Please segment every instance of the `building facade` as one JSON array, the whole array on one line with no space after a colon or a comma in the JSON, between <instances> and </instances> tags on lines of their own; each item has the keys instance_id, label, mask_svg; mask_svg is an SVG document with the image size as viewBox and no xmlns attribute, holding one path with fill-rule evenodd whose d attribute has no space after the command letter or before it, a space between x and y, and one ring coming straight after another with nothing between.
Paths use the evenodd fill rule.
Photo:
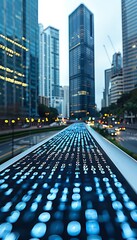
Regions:
<instances>
[{"instance_id":1,"label":"building facade","mask_svg":"<svg viewBox=\"0 0 137 240\"><path fill-rule=\"evenodd\" d=\"M39 49L39 57L40 61L39 68L39 96L45 97L50 100L49 101L49 106L57 108L59 111L60 92L60 88L59 83L60 85L59 72L59 30L55 28L50 26L45 29L43 27L40 23L39 25L39 40L40 44Z\"/></svg>"},{"instance_id":2,"label":"building facade","mask_svg":"<svg viewBox=\"0 0 137 240\"><path fill-rule=\"evenodd\" d=\"M110 104L115 103L117 103L117 101L123 94L123 77L122 60L121 53L119 52L114 54L113 53L112 62L111 73L110 90Z\"/></svg>"},{"instance_id":3,"label":"building facade","mask_svg":"<svg viewBox=\"0 0 137 240\"><path fill-rule=\"evenodd\" d=\"M38 85L38 0L20 0L16 1L12 0L1 0L0 3L0 117L28 117L37 115Z\"/></svg>"},{"instance_id":4,"label":"building facade","mask_svg":"<svg viewBox=\"0 0 137 240\"><path fill-rule=\"evenodd\" d=\"M137 87L137 1L135 0L122 0L122 27L123 47L123 74L124 88L124 92L128 92L132 90Z\"/></svg>"},{"instance_id":5,"label":"building facade","mask_svg":"<svg viewBox=\"0 0 137 240\"><path fill-rule=\"evenodd\" d=\"M110 69L106 69L104 72L105 76L105 82L104 97L104 101L105 107L108 107L110 104L109 98L110 90L109 92L111 77L111 67Z\"/></svg>"},{"instance_id":6,"label":"building facade","mask_svg":"<svg viewBox=\"0 0 137 240\"><path fill-rule=\"evenodd\" d=\"M110 104L115 103L117 103L117 101L121 96L122 98L123 90L123 75L121 74L117 74L119 75L116 75L111 78L111 82L110 95Z\"/></svg>"},{"instance_id":7,"label":"building facade","mask_svg":"<svg viewBox=\"0 0 137 240\"><path fill-rule=\"evenodd\" d=\"M84 118L88 116L94 115L95 105L95 90L94 67L94 16L92 12L88 10L85 5L81 4L78 8L73 11L69 16L69 83L70 91L69 89L70 98L69 96L70 102L70 118Z\"/></svg>"},{"instance_id":8,"label":"building facade","mask_svg":"<svg viewBox=\"0 0 137 240\"><path fill-rule=\"evenodd\" d=\"M39 24L39 89L38 94L40 98L46 97L45 96L46 87L45 84L46 86L46 81L44 81L44 72L46 71L44 65L45 52L44 43L44 26L41 24Z\"/></svg>"},{"instance_id":9,"label":"building facade","mask_svg":"<svg viewBox=\"0 0 137 240\"><path fill-rule=\"evenodd\" d=\"M62 113L63 117L64 118L69 118L69 86L64 86L62 87L63 91L63 115Z\"/></svg>"}]
</instances>

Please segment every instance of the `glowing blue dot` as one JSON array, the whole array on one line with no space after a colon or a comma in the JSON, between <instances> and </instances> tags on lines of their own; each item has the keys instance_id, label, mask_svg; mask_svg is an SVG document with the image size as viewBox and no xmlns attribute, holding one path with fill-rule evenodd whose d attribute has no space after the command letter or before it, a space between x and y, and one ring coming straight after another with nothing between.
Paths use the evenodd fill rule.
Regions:
<instances>
[{"instance_id":1,"label":"glowing blue dot","mask_svg":"<svg viewBox=\"0 0 137 240\"><path fill-rule=\"evenodd\" d=\"M26 208L26 203L24 202L20 202L16 205L16 209L20 211L24 210L25 206Z\"/></svg>"},{"instance_id":2,"label":"glowing blue dot","mask_svg":"<svg viewBox=\"0 0 137 240\"><path fill-rule=\"evenodd\" d=\"M0 225L0 238L4 238L7 234L11 232L12 228L12 224L8 223L3 223L1 224Z\"/></svg>"},{"instance_id":3,"label":"glowing blue dot","mask_svg":"<svg viewBox=\"0 0 137 240\"><path fill-rule=\"evenodd\" d=\"M7 235L6 236L4 239L5 240L17 240L18 238L18 234L14 233L11 233Z\"/></svg>"},{"instance_id":4,"label":"glowing blue dot","mask_svg":"<svg viewBox=\"0 0 137 240\"><path fill-rule=\"evenodd\" d=\"M132 201L128 201L130 202L125 203L126 208L128 208L130 210L134 210L136 208L136 204Z\"/></svg>"},{"instance_id":5,"label":"glowing blue dot","mask_svg":"<svg viewBox=\"0 0 137 240\"><path fill-rule=\"evenodd\" d=\"M38 237L39 238L44 236L46 232L46 225L43 223L38 223L36 224L35 224L31 231L32 238L33 237Z\"/></svg>"},{"instance_id":6,"label":"glowing blue dot","mask_svg":"<svg viewBox=\"0 0 137 240\"><path fill-rule=\"evenodd\" d=\"M70 236L77 236L81 231L81 226L79 222L75 221L71 221L68 225L67 227L67 231Z\"/></svg>"},{"instance_id":7,"label":"glowing blue dot","mask_svg":"<svg viewBox=\"0 0 137 240\"><path fill-rule=\"evenodd\" d=\"M80 194L76 193L72 195L72 199L76 201L80 199L81 198Z\"/></svg>"},{"instance_id":8,"label":"glowing blue dot","mask_svg":"<svg viewBox=\"0 0 137 240\"><path fill-rule=\"evenodd\" d=\"M40 214L38 218L40 220L38 221L45 222L49 221L50 217L50 214L48 212L44 212Z\"/></svg>"},{"instance_id":9,"label":"glowing blue dot","mask_svg":"<svg viewBox=\"0 0 137 240\"><path fill-rule=\"evenodd\" d=\"M90 186L86 186L85 189L86 192L88 192L92 191L92 187Z\"/></svg>"}]
</instances>

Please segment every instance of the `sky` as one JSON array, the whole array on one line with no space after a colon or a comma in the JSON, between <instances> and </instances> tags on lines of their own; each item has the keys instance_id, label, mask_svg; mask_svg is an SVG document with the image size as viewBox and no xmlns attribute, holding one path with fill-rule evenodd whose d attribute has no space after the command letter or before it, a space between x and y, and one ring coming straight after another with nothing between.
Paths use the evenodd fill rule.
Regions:
<instances>
[{"instance_id":1,"label":"sky","mask_svg":"<svg viewBox=\"0 0 137 240\"><path fill-rule=\"evenodd\" d=\"M122 34L121 11L121 0L67 0L38 0L39 7L38 10L38 19L39 23L43 24L44 28L51 26L55 28L59 29L60 39L60 85L62 86L69 85L69 62L68 33L68 17L82 2L94 15L94 24L95 62L95 101L99 110L101 107L101 100L103 96L104 84L104 70L111 67L110 60L112 61L112 55L116 52L122 52Z\"/></svg>"}]
</instances>

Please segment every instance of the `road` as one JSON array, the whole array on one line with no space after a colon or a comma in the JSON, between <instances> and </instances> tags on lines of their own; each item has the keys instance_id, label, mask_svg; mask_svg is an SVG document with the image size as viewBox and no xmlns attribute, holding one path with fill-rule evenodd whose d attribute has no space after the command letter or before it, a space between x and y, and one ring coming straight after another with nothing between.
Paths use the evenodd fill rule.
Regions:
<instances>
[{"instance_id":1,"label":"road","mask_svg":"<svg viewBox=\"0 0 137 240\"><path fill-rule=\"evenodd\" d=\"M121 130L120 135L119 134L116 138L118 142L120 145L134 153L137 153L137 130L127 129L125 130L127 131L122 131Z\"/></svg>"},{"instance_id":2,"label":"road","mask_svg":"<svg viewBox=\"0 0 137 240\"><path fill-rule=\"evenodd\" d=\"M3 143L0 144L0 163L4 160L12 157L15 156L20 153L42 141L45 139L50 137L57 133L59 131L49 131L51 132L46 132L34 134L28 133L28 136L27 136L20 138L15 139L7 142Z\"/></svg>"}]
</instances>

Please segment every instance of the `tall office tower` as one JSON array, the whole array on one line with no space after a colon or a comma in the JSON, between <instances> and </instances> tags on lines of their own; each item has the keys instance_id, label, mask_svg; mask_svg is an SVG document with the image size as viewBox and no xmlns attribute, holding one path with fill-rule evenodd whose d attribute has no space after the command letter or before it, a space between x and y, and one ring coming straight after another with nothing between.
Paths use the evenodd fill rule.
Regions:
<instances>
[{"instance_id":1,"label":"tall office tower","mask_svg":"<svg viewBox=\"0 0 137 240\"><path fill-rule=\"evenodd\" d=\"M45 29L43 29L43 25L39 24L39 32L40 46L39 57L40 61L39 78L40 85L39 92L39 96L41 96L45 97L49 99L49 106L53 107L58 108L58 100L60 96L59 95L60 89L59 82L59 30L54 28L50 26Z\"/></svg>"},{"instance_id":2,"label":"tall office tower","mask_svg":"<svg viewBox=\"0 0 137 240\"><path fill-rule=\"evenodd\" d=\"M45 55L44 50L44 31L43 33L44 28L42 24L39 24L39 89L38 94L40 97L44 97L45 95L45 90L46 92L45 85L46 81L44 81L44 71L45 73L44 69L45 71L44 64L44 59Z\"/></svg>"},{"instance_id":3,"label":"tall office tower","mask_svg":"<svg viewBox=\"0 0 137 240\"><path fill-rule=\"evenodd\" d=\"M82 4L76 9L76 10L69 15L69 75L70 97L70 117L77 118L84 118L90 116L94 114L95 104L95 94L94 71L94 17L92 13Z\"/></svg>"},{"instance_id":4,"label":"tall office tower","mask_svg":"<svg viewBox=\"0 0 137 240\"><path fill-rule=\"evenodd\" d=\"M110 104L115 103L117 103L117 100L122 96L123 92L123 81L122 64L122 60L121 53L119 52L114 54L113 53L112 62L111 72L110 89Z\"/></svg>"},{"instance_id":5,"label":"tall office tower","mask_svg":"<svg viewBox=\"0 0 137 240\"><path fill-rule=\"evenodd\" d=\"M114 53L112 59L112 60L111 75L114 76L122 73L122 60L121 53L119 52L116 53Z\"/></svg>"},{"instance_id":6,"label":"tall office tower","mask_svg":"<svg viewBox=\"0 0 137 240\"><path fill-rule=\"evenodd\" d=\"M137 1L135 0L122 0L122 27L123 47L123 70L124 88L124 92L128 92L137 87Z\"/></svg>"},{"instance_id":7,"label":"tall office tower","mask_svg":"<svg viewBox=\"0 0 137 240\"><path fill-rule=\"evenodd\" d=\"M37 100L38 78L38 0L17 0L19 1L11 0L0 0L0 117L4 117L35 116L37 113Z\"/></svg>"}]
</instances>

